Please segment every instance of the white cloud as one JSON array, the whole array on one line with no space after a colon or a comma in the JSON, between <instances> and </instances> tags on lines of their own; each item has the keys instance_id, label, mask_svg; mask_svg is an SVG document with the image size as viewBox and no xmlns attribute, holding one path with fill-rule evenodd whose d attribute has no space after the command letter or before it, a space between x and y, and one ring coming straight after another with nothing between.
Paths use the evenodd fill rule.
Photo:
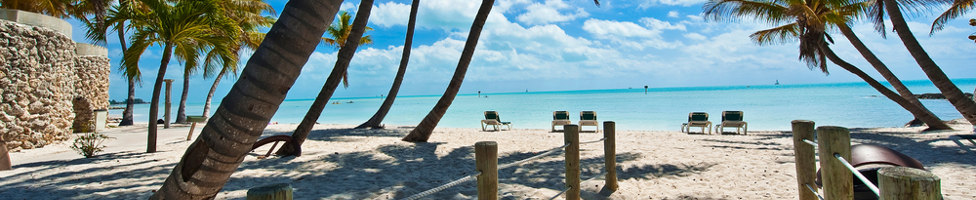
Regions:
<instances>
[{"instance_id":1,"label":"white cloud","mask_svg":"<svg viewBox=\"0 0 976 200\"><path fill-rule=\"evenodd\" d=\"M669 11L667 15L668 17L673 18L678 18L679 16L679 12L675 11Z\"/></svg>"},{"instance_id":2,"label":"white cloud","mask_svg":"<svg viewBox=\"0 0 976 200\"><path fill-rule=\"evenodd\" d=\"M690 6L703 3L707 1L708 0L641 0L638 5L638 8L642 9L646 9L652 7L656 7L660 5L673 6Z\"/></svg>"},{"instance_id":3,"label":"white cloud","mask_svg":"<svg viewBox=\"0 0 976 200\"><path fill-rule=\"evenodd\" d=\"M386 2L374 6L371 11L370 22L379 26L385 27L389 27L397 25L405 25L408 23L410 11L410 5L392 2Z\"/></svg>"},{"instance_id":4,"label":"white cloud","mask_svg":"<svg viewBox=\"0 0 976 200\"><path fill-rule=\"evenodd\" d=\"M544 24L556 22L562 22L574 20L578 18L589 16L589 13L585 12L582 8L577 8L574 13L570 13L566 14L560 13L560 10L566 9L570 9L571 7L561 0L547 0L544 4L534 3L526 7L527 12L515 18L520 22L528 24Z\"/></svg>"},{"instance_id":5,"label":"white cloud","mask_svg":"<svg viewBox=\"0 0 976 200\"><path fill-rule=\"evenodd\" d=\"M707 39L707 37L703 35L696 33L690 33L682 35L686 38L694 40L703 40Z\"/></svg>"},{"instance_id":6,"label":"white cloud","mask_svg":"<svg viewBox=\"0 0 976 200\"><path fill-rule=\"evenodd\" d=\"M635 23L631 22L612 21L595 19L586 20L582 28L597 38L629 37L639 37L648 38L658 36L659 31L650 30Z\"/></svg>"},{"instance_id":7,"label":"white cloud","mask_svg":"<svg viewBox=\"0 0 976 200\"><path fill-rule=\"evenodd\" d=\"M685 25L681 24L671 24L670 22L664 21L659 20L654 18L644 17L646 18L641 18L639 21L647 27L649 27L653 30L686 30L686 29Z\"/></svg>"}]
</instances>

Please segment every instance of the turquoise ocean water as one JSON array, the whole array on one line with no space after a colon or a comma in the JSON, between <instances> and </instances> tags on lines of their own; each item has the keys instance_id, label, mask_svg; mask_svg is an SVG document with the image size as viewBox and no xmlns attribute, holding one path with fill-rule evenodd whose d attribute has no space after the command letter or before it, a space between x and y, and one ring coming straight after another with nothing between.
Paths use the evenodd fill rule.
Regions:
<instances>
[{"instance_id":1,"label":"turquoise ocean water","mask_svg":"<svg viewBox=\"0 0 976 200\"><path fill-rule=\"evenodd\" d=\"M687 120L687 113L698 111L708 112L713 123L721 120L721 112L725 110L743 110L750 130L790 130L790 121L797 119L814 120L818 126L827 125L850 127L898 127L913 119L912 115L863 82L825 84L663 88L651 88L646 95L643 88L571 91L528 92L476 94L462 94L457 97L447 113L439 123L439 127L477 128L485 110L499 111L502 121L511 121L515 128L549 129L553 110L569 110L576 122L580 110L595 110L600 121L615 121L619 130L679 130L679 125ZM362 98L333 98L342 104L328 104L317 122L327 124L359 124L372 117L384 99L379 97ZM385 124L414 126L420 122L438 100L439 95L433 96L399 96L385 120ZM271 121L282 123L300 123L311 103L311 99L285 100ZM946 100L921 100L924 105L943 120L950 120L962 117ZM937 93L938 89L927 81L905 81L906 85L915 93ZM976 84L976 79L959 79L954 81L963 92L972 92ZM148 104L136 105L135 116L136 121L147 121ZM200 115L203 103L189 103L187 110L192 115ZM110 116L121 116L122 110L110 110ZM175 116L176 105L175 101L172 112Z\"/></svg>"}]
</instances>

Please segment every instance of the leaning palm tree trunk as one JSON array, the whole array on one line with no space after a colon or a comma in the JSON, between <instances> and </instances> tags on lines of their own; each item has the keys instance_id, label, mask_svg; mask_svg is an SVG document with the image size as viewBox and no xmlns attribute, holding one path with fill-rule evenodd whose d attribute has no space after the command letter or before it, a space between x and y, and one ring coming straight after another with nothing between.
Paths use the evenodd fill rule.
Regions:
<instances>
[{"instance_id":1,"label":"leaning palm tree trunk","mask_svg":"<svg viewBox=\"0 0 976 200\"><path fill-rule=\"evenodd\" d=\"M133 125L134 119L133 121L133 116L135 96L135 79L133 78L126 77L128 84L127 82L128 95L126 101L126 106L123 112L122 120L120 121L119 126L126 126ZM126 46L125 37L125 33L124 28L120 28L117 32L122 49L122 52L126 52L128 47Z\"/></svg>"},{"instance_id":2,"label":"leaning palm tree trunk","mask_svg":"<svg viewBox=\"0 0 976 200\"><path fill-rule=\"evenodd\" d=\"M135 101L135 80L132 78L127 78L128 86L128 96L126 100L126 106L123 112L122 119L119 124L119 126L128 126L133 125L134 120L133 119L133 113Z\"/></svg>"},{"instance_id":3,"label":"leaning palm tree trunk","mask_svg":"<svg viewBox=\"0 0 976 200\"><path fill-rule=\"evenodd\" d=\"M832 51L826 43L821 43L821 50L826 57L832 62L844 69L861 78L880 93L891 100L914 115L917 116L924 111L900 96L883 85L855 66L843 60Z\"/></svg>"},{"instance_id":4,"label":"leaning palm tree trunk","mask_svg":"<svg viewBox=\"0 0 976 200\"><path fill-rule=\"evenodd\" d=\"M387 96L378 111L368 120L362 124L356 127L357 129L364 128L384 128L380 125L388 113L394 102L406 71L412 46L412 42L420 0L413 0L408 24L404 46L399 67L392 86Z\"/></svg>"},{"instance_id":5,"label":"leaning palm tree trunk","mask_svg":"<svg viewBox=\"0 0 976 200\"><path fill-rule=\"evenodd\" d=\"M213 97L216 91L216 89L219 84L219 83L226 72L226 68L223 68L218 74L215 78L214 82L209 91L205 103L203 110L202 116L205 118L209 117L210 109Z\"/></svg>"},{"instance_id":6,"label":"leaning palm tree trunk","mask_svg":"<svg viewBox=\"0 0 976 200\"><path fill-rule=\"evenodd\" d=\"M189 62L187 62L185 68L183 76L183 80L182 93L179 105L177 111L177 115L175 123L181 124L186 123L186 107L187 97L189 90L189 81L190 75L189 70L185 69L190 69Z\"/></svg>"},{"instance_id":7,"label":"leaning palm tree trunk","mask_svg":"<svg viewBox=\"0 0 976 200\"><path fill-rule=\"evenodd\" d=\"M951 128L924 106L910 90L887 68L885 64L872 53L861 41L851 29L850 27L845 24L837 24L842 33L868 62L885 78L900 95L903 98L915 106L920 112L912 112L915 116L915 118L927 124L930 130L940 130L951 129Z\"/></svg>"},{"instance_id":8,"label":"leaning palm tree trunk","mask_svg":"<svg viewBox=\"0 0 976 200\"><path fill-rule=\"evenodd\" d=\"M150 199L213 199L242 161L247 152L263 131L299 75L309 56L314 50L326 28L330 25L343 0L290 0L285 6L278 20L269 31L265 40L255 51L235 85L223 100L212 118L203 129L201 135L188 147L187 151L160 188Z\"/></svg>"},{"instance_id":9,"label":"leaning palm tree trunk","mask_svg":"<svg viewBox=\"0 0 976 200\"><path fill-rule=\"evenodd\" d=\"M147 145L147 153L156 153L156 148L157 134L158 124L156 120L158 116L159 112L158 108L163 79L164 78L167 67L172 55L172 44L167 42L164 46L164 50L156 79L154 85L153 93L150 102L149 121Z\"/></svg>"},{"instance_id":10,"label":"leaning palm tree trunk","mask_svg":"<svg viewBox=\"0 0 976 200\"><path fill-rule=\"evenodd\" d=\"M962 116L972 124L976 125L976 102L969 100L954 83L950 80L936 63L929 56L915 38L903 17L896 1L892 0L884 0L886 10L892 23L893 28L901 40L922 70L945 97L962 115Z\"/></svg>"},{"instance_id":11,"label":"leaning palm tree trunk","mask_svg":"<svg viewBox=\"0 0 976 200\"><path fill-rule=\"evenodd\" d=\"M468 67L470 63L483 27L493 5L494 0L483 0L478 12L474 20L455 72L446 90L434 107L419 124L419 125L401 140L411 142L426 142L431 135L433 130L451 105L461 86Z\"/></svg>"},{"instance_id":12,"label":"leaning palm tree trunk","mask_svg":"<svg viewBox=\"0 0 976 200\"><path fill-rule=\"evenodd\" d=\"M281 148L277 153L279 155L293 155L298 156L295 146L300 146L308 136L325 107L328 102L340 83L343 74L345 74L358 46L365 29L372 6L372 0L362 0L352 26L352 29L347 39L338 52L338 59L329 77L301 122L292 135L294 143L288 143Z\"/></svg>"}]
</instances>

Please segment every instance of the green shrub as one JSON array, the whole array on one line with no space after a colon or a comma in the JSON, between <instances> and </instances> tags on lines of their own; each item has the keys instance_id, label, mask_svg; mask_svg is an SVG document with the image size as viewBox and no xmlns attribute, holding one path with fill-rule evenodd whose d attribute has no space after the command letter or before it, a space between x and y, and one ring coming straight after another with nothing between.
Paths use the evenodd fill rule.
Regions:
<instances>
[{"instance_id":1,"label":"green shrub","mask_svg":"<svg viewBox=\"0 0 976 200\"><path fill-rule=\"evenodd\" d=\"M71 148L77 151L81 154L87 158L95 157L95 154L102 151L105 146L101 143L110 137L100 133L96 132L88 132L90 133L85 133L76 138Z\"/></svg>"}]
</instances>

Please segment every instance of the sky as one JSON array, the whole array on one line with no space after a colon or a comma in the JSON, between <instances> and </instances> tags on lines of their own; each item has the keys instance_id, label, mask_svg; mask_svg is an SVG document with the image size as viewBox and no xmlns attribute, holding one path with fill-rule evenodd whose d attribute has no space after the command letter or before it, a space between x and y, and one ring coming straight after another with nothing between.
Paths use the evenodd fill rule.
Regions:
<instances>
[{"instance_id":1,"label":"sky","mask_svg":"<svg viewBox=\"0 0 976 200\"><path fill-rule=\"evenodd\" d=\"M652 88L714 86L767 85L777 82L784 84L802 84L860 82L859 78L832 64L828 65L829 75L809 68L797 60L798 43L758 46L748 37L752 32L777 26L750 20L715 20L701 15L704 0L602 0L599 7L589 0L496 0L483 31L459 93L496 93L528 91L554 91L651 87ZM410 60L399 96L443 94L455 70L472 22L481 2L468 0L421 0ZM374 44L360 46L349 67L349 88L338 88L333 97L377 97L389 91L400 61L410 6L407 0L376 0L368 23ZM968 19L976 17L976 13L971 12L949 22L945 29L929 36L928 32L931 21L945 9L935 9L908 17L910 27L922 45L950 78L975 78L976 44L967 38L976 28L968 25ZM890 29L886 40L862 20L853 24L853 28L862 41L902 80L928 79ZM335 64L337 48L320 44L307 62L286 99L312 99L318 93ZM147 50L140 61L143 82L136 90L136 97L149 100L163 49L155 45ZM110 99L123 101L127 96L126 82L117 68L123 55L118 39L110 37L106 44L113 69L110 84ZM883 80L839 32L834 31L832 48L845 60L859 67L879 80ZM214 80L198 74L191 74L189 102L203 102ZM168 65L165 78L173 80L173 99L177 99L182 88L182 63L174 59ZM230 89L238 77L233 76L222 79L214 101L219 101ZM77 21L69 20L74 27L72 39L85 42L83 28ZM340 9L355 14L360 1L345 1ZM267 0L279 13L287 0ZM244 51L240 66L250 57L251 51Z\"/></svg>"}]
</instances>

